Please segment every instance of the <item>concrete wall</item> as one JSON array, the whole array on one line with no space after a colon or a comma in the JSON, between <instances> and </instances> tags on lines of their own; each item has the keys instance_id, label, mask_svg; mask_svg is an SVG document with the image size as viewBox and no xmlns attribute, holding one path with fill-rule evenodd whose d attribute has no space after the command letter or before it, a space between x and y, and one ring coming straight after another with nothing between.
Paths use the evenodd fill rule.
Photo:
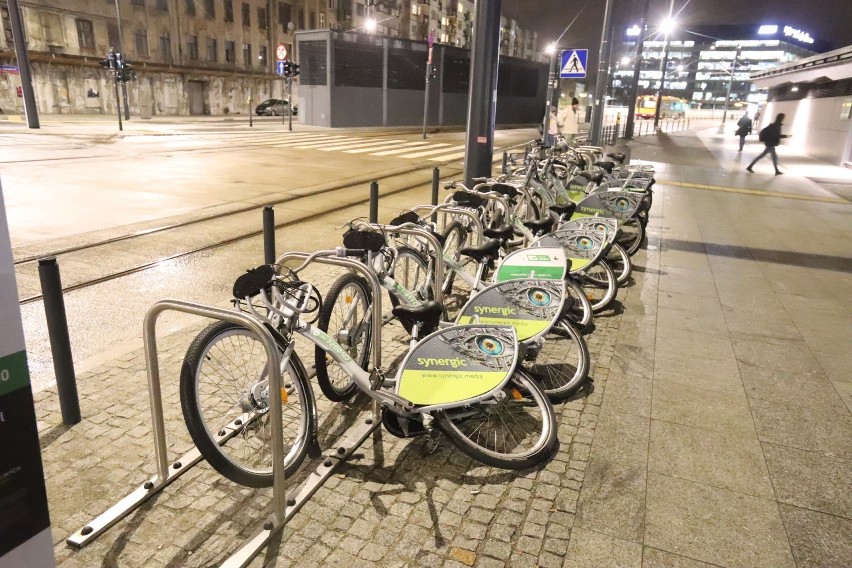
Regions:
<instances>
[{"instance_id":1,"label":"concrete wall","mask_svg":"<svg viewBox=\"0 0 852 568\"><path fill-rule=\"evenodd\" d=\"M842 104L852 97L843 97L809 98L799 100L774 102L768 104L761 116L761 123L757 131L771 122L780 111L786 115L782 132L793 137L782 141L782 145L791 147L820 160L836 165L841 165L852 160L852 118L841 119Z\"/></svg>"}]
</instances>

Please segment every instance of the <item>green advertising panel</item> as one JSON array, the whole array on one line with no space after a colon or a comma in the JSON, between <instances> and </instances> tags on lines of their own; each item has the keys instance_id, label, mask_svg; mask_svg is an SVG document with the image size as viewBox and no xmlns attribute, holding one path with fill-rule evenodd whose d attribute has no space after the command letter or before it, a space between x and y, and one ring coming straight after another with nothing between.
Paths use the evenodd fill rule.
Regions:
<instances>
[{"instance_id":1,"label":"green advertising panel","mask_svg":"<svg viewBox=\"0 0 852 568\"><path fill-rule=\"evenodd\" d=\"M603 235L594 229L560 229L549 234L542 236L533 243L533 247L561 247L565 255L571 262L571 272L581 270L596 261L602 253L605 244Z\"/></svg>"},{"instance_id":2,"label":"green advertising panel","mask_svg":"<svg viewBox=\"0 0 852 568\"><path fill-rule=\"evenodd\" d=\"M496 282L526 278L551 279L558 280L564 279L567 273L567 266L565 254L561 247L522 249L511 253L503 260L495 273L494 280Z\"/></svg>"},{"instance_id":3,"label":"green advertising panel","mask_svg":"<svg viewBox=\"0 0 852 568\"><path fill-rule=\"evenodd\" d=\"M407 356L397 377L396 393L419 406L450 404L481 397L504 385L513 372L517 357L515 332L511 327L471 325L450 327L432 334L417 345Z\"/></svg>"},{"instance_id":4,"label":"green advertising panel","mask_svg":"<svg viewBox=\"0 0 852 568\"><path fill-rule=\"evenodd\" d=\"M564 299L564 280L546 280L524 279L502 282L491 285L478 293L463 306L456 320L456 324L473 324L508 325L514 327L518 341L528 340L546 332L560 316Z\"/></svg>"}]
</instances>

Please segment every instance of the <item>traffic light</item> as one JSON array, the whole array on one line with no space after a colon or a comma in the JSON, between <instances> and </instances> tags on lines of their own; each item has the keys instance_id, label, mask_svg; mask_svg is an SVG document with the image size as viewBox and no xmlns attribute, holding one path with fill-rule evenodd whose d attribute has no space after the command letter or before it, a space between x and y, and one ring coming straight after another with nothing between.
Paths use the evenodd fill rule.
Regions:
<instances>
[{"instance_id":1,"label":"traffic light","mask_svg":"<svg viewBox=\"0 0 852 568\"><path fill-rule=\"evenodd\" d=\"M130 63L123 62L122 68L120 70L118 74L119 76L119 80L125 82L132 81L136 79L136 71Z\"/></svg>"},{"instance_id":2,"label":"traffic light","mask_svg":"<svg viewBox=\"0 0 852 568\"><path fill-rule=\"evenodd\" d=\"M290 67L290 75L288 76L294 77L299 75L300 73L300 65L291 62Z\"/></svg>"},{"instance_id":3,"label":"traffic light","mask_svg":"<svg viewBox=\"0 0 852 568\"><path fill-rule=\"evenodd\" d=\"M292 65L290 61L284 61L283 64L283 76L285 77L289 77L292 75L290 75L292 71L291 67Z\"/></svg>"},{"instance_id":4,"label":"traffic light","mask_svg":"<svg viewBox=\"0 0 852 568\"><path fill-rule=\"evenodd\" d=\"M116 69L116 58L115 53L111 51L107 56L107 57L103 59L99 62L101 66L105 69Z\"/></svg>"}]
</instances>

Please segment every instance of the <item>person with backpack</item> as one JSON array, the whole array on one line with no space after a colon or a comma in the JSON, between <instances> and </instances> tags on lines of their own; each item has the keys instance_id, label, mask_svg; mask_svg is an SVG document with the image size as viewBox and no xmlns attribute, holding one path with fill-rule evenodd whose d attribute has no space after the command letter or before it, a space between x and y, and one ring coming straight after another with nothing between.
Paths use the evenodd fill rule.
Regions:
<instances>
[{"instance_id":1,"label":"person with backpack","mask_svg":"<svg viewBox=\"0 0 852 568\"><path fill-rule=\"evenodd\" d=\"M780 144L780 140L790 136L781 134L781 129L785 114L780 112L776 117L775 121L760 131L759 136L759 140L765 144L765 148L763 152L754 159L745 170L753 173L752 167L767 154L771 155L775 171L775 175L780 175L783 173L778 168L778 160L775 148Z\"/></svg>"},{"instance_id":2,"label":"person with backpack","mask_svg":"<svg viewBox=\"0 0 852 568\"><path fill-rule=\"evenodd\" d=\"M740 138L739 145L739 153L743 150L744 145L746 136L752 133L752 119L748 115L747 110L740 119L737 124L738 128L735 134Z\"/></svg>"}]
</instances>

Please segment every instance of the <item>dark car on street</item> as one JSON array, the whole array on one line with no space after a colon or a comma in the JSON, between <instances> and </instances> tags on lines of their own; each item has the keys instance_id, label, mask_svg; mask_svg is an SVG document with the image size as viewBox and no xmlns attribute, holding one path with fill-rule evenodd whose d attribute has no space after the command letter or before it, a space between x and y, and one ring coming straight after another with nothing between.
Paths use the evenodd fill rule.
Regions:
<instances>
[{"instance_id":1,"label":"dark car on street","mask_svg":"<svg viewBox=\"0 0 852 568\"><path fill-rule=\"evenodd\" d=\"M289 102L285 99L270 98L260 103L255 110L256 114L260 116L275 116L286 115L289 111ZM298 107L293 107L293 114L294 116L298 115Z\"/></svg>"}]
</instances>

